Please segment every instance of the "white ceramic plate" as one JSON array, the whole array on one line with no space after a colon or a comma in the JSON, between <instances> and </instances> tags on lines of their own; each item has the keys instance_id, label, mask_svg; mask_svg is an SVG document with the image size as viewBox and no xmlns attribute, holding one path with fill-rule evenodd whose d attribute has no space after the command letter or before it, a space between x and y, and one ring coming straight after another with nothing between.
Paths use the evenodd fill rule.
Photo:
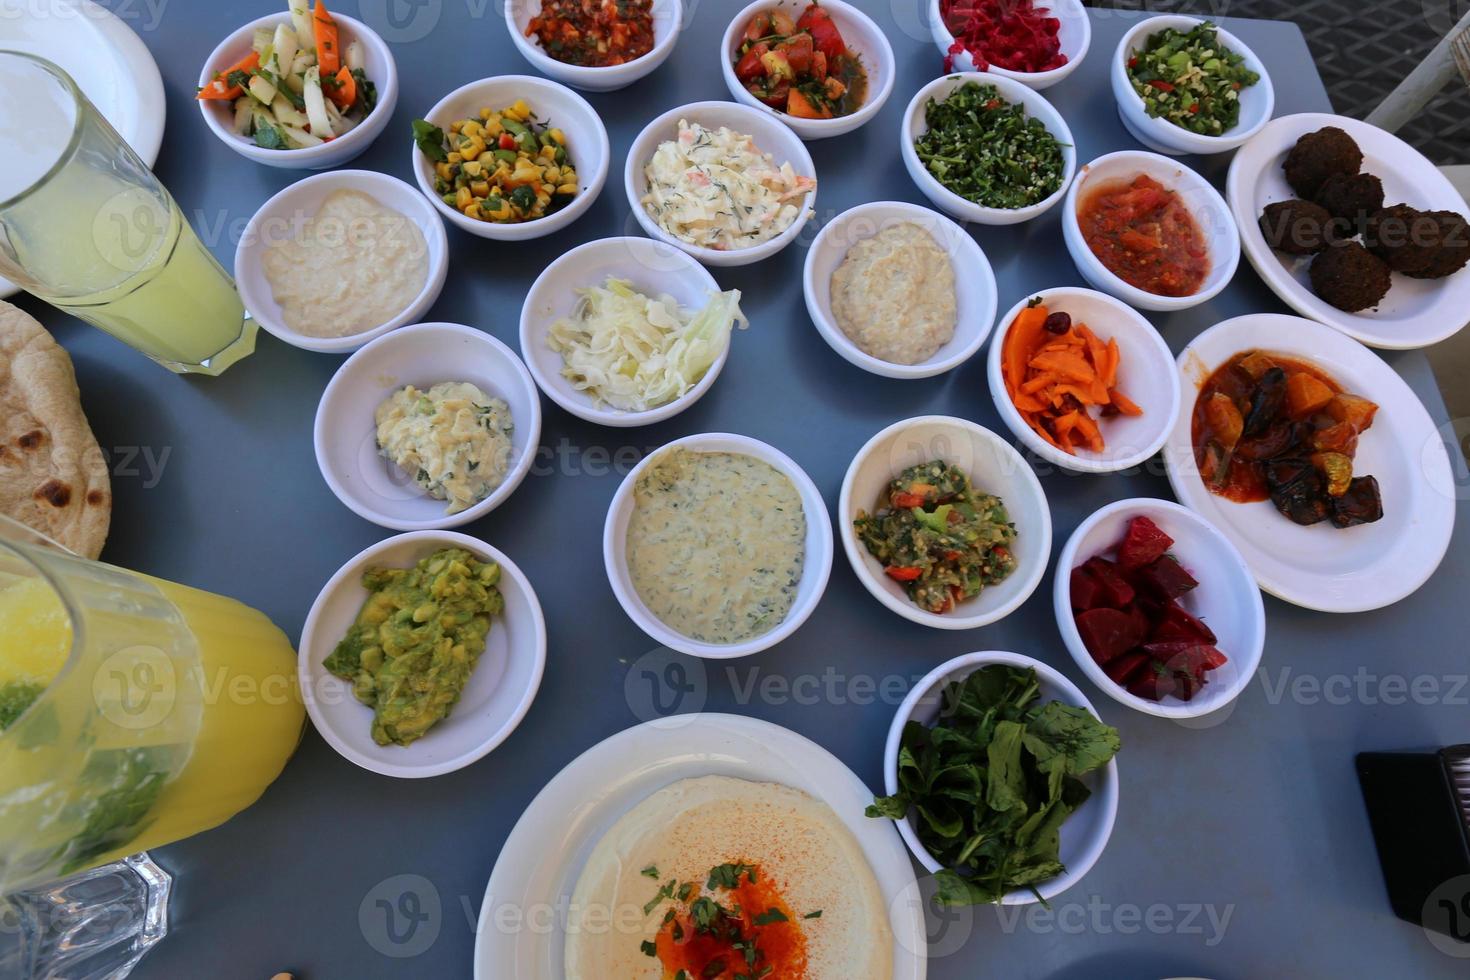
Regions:
<instances>
[{"instance_id":1,"label":"white ceramic plate","mask_svg":"<svg viewBox=\"0 0 1470 980\"><path fill-rule=\"evenodd\" d=\"M888 909L894 937L893 980L923 980L926 974L927 943L921 899L910 860L891 822L866 818L862 813L874 795L837 757L801 735L764 721L729 714L698 714L659 719L616 734L583 753L551 780L528 807L504 845L489 880L476 931L475 980L562 980L567 906L589 853L620 816L655 792L682 779L713 775L786 784L828 804L855 836L871 866Z\"/></svg>"},{"instance_id":2,"label":"white ceramic plate","mask_svg":"<svg viewBox=\"0 0 1470 980\"><path fill-rule=\"evenodd\" d=\"M1389 605L1413 593L1437 568L1449 544L1455 515L1452 473L1443 441L1426 409L1400 377L1373 352L1321 323L1285 315L1259 314L1227 320L1201 333L1177 358L1184 395L1176 424L1163 453L1175 497L1210 521L1237 546L1263 590L1293 604L1328 612L1359 612ZM1198 473L1191 438L1191 421L1198 391L1211 372L1239 352L1260 348L1317 364L1346 389L1380 405L1372 427L1360 437L1353 471L1378 478L1385 516L1373 524L1338 530L1327 522L1308 527L1298 526L1277 512L1271 502L1236 503L1208 491Z\"/></svg>"},{"instance_id":3,"label":"white ceramic plate","mask_svg":"<svg viewBox=\"0 0 1470 980\"><path fill-rule=\"evenodd\" d=\"M1376 309L1353 313L1342 312L1317 297L1310 287L1308 272L1311 257L1296 257L1273 251L1262 236L1257 220L1267 204L1296 197L1287 184L1281 167L1286 154L1301 136L1330 125L1343 129L1359 144L1364 156L1362 170L1382 179L1386 204L1407 203L1421 210L1470 211L1463 197L1433 163L1399 138L1365 122L1337 115L1309 113L1276 118L1236 152L1227 176L1226 193L1247 258L1268 286L1289 306L1370 346L1393 349L1417 348L1437 343L1457 333L1470 319L1470 270L1464 269L1442 280L1418 280L1395 274L1389 292Z\"/></svg>"},{"instance_id":4,"label":"white ceramic plate","mask_svg":"<svg viewBox=\"0 0 1470 980\"><path fill-rule=\"evenodd\" d=\"M421 778L444 774L471 764L503 742L520 723L537 694L545 665L547 643L544 617L537 597L524 573L500 551L468 535L444 531L423 531L394 536L370 546L348 561L326 584L307 615L299 647L298 674L311 721L323 738L346 759L373 772L400 778ZM348 682L327 672L322 664L354 622L368 594L359 581L368 567L408 567L442 548L462 547L481 559L500 563L502 575L498 586L505 600L505 613L493 621L486 645L458 702L446 718L409 746L379 746L371 737L372 710L356 700Z\"/></svg>"},{"instance_id":5,"label":"white ceramic plate","mask_svg":"<svg viewBox=\"0 0 1470 980\"><path fill-rule=\"evenodd\" d=\"M0 48L42 56L66 70L94 105L150 168L156 162L165 124L165 96L159 69L148 49L129 26L110 11L89 0L0 0ZM0 277L0 300L20 292L20 288ZM145 7L132 8L142 15Z\"/></svg>"}]
</instances>

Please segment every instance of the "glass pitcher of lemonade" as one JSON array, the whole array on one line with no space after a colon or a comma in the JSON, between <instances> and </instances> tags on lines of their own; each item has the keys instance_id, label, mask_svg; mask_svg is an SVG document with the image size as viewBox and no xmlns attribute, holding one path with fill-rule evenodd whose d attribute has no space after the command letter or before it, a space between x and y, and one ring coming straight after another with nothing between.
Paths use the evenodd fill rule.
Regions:
<instances>
[{"instance_id":1,"label":"glass pitcher of lemonade","mask_svg":"<svg viewBox=\"0 0 1470 980\"><path fill-rule=\"evenodd\" d=\"M256 324L246 314L233 281L195 235L169 193L60 67L35 56L0 49L0 274L47 302L106 331L175 372L217 375L255 349Z\"/></svg>"},{"instance_id":2,"label":"glass pitcher of lemonade","mask_svg":"<svg viewBox=\"0 0 1470 980\"><path fill-rule=\"evenodd\" d=\"M262 614L236 601L81 558L8 519L0 518L0 896L22 891L214 827L255 801L281 770L298 743L304 726L304 709L296 683L296 658L288 638Z\"/></svg>"}]
</instances>

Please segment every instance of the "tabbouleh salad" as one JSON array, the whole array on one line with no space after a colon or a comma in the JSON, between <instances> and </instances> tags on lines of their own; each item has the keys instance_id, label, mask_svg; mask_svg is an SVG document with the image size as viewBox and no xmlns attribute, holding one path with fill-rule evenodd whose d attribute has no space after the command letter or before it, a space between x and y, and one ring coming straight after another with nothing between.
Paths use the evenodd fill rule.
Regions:
<instances>
[{"instance_id":1,"label":"tabbouleh salad","mask_svg":"<svg viewBox=\"0 0 1470 980\"><path fill-rule=\"evenodd\" d=\"M1061 144L1039 119L1027 115L1025 107L1002 99L994 85L968 81L956 88L942 102L931 97L925 107L926 131L915 140L915 151L926 168L944 187L968 201L986 207L1013 210L1037 204L1061 189L1065 167Z\"/></svg>"},{"instance_id":2,"label":"tabbouleh salad","mask_svg":"<svg viewBox=\"0 0 1470 980\"><path fill-rule=\"evenodd\" d=\"M892 481L874 513L860 512L853 526L870 553L884 566L885 574L902 584L910 598L925 611L943 613L1009 576L1017 566L1013 548L1016 532L999 497L974 491L965 472L942 461L936 460L906 469Z\"/></svg>"},{"instance_id":3,"label":"tabbouleh salad","mask_svg":"<svg viewBox=\"0 0 1470 980\"><path fill-rule=\"evenodd\" d=\"M1243 57L1221 44L1215 25L1205 20L1186 33L1170 27L1149 36L1143 49L1129 58L1127 65L1129 79L1150 117L1163 118L1188 131L1205 136L1219 136L1237 125L1240 117L1239 91L1260 81L1260 76L1245 66Z\"/></svg>"}]
</instances>

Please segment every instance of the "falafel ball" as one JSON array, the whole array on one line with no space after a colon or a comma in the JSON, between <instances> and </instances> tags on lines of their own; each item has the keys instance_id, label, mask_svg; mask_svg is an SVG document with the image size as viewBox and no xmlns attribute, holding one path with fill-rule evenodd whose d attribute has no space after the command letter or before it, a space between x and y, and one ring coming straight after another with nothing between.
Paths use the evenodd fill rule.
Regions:
<instances>
[{"instance_id":1,"label":"falafel ball","mask_svg":"<svg viewBox=\"0 0 1470 980\"><path fill-rule=\"evenodd\" d=\"M1439 224L1433 217L1407 204L1397 204L1379 210L1370 216L1364 230L1364 242L1373 253L1386 262L1391 270L1418 278L1428 271L1439 248Z\"/></svg>"},{"instance_id":2,"label":"falafel ball","mask_svg":"<svg viewBox=\"0 0 1470 980\"><path fill-rule=\"evenodd\" d=\"M1356 226L1368 216L1382 209L1384 205L1384 193L1381 180L1373 174L1364 172L1355 174L1331 174L1322 184L1315 198L1315 202L1323 207L1335 218L1347 220Z\"/></svg>"},{"instance_id":3,"label":"falafel ball","mask_svg":"<svg viewBox=\"0 0 1470 980\"><path fill-rule=\"evenodd\" d=\"M1327 209L1315 203L1299 199L1291 199L1267 205L1259 219L1259 224L1263 237L1272 248L1293 255L1310 255L1321 251L1332 244L1332 216Z\"/></svg>"},{"instance_id":4,"label":"falafel ball","mask_svg":"<svg viewBox=\"0 0 1470 980\"><path fill-rule=\"evenodd\" d=\"M1298 196L1307 200L1313 200L1327 178L1335 174L1348 175L1358 174L1364 156L1355 141L1341 128L1329 126L1302 136L1288 153L1283 164L1286 180Z\"/></svg>"},{"instance_id":5,"label":"falafel ball","mask_svg":"<svg viewBox=\"0 0 1470 980\"><path fill-rule=\"evenodd\" d=\"M1309 272L1311 285L1317 296L1331 305L1346 312L1356 312L1376 306L1388 292L1391 284L1391 275L1388 265L1356 241L1349 241L1327 249L1313 259Z\"/></svg>"},{"instance_id":6,"label":"falafel ball","mask_svg":"<svg viewBox=\"0 0 1470 980\"><path fill-rule=\"evenodd\" d=\"M1464 216L1452 211L1425 212L1424 218L1435 222L1435 244L1428 262L1422 270L1405 274L1413 278L1436 279L1452 275L1465 267L1470 260L1470 228Z\"/></svg>"}]
</instances>

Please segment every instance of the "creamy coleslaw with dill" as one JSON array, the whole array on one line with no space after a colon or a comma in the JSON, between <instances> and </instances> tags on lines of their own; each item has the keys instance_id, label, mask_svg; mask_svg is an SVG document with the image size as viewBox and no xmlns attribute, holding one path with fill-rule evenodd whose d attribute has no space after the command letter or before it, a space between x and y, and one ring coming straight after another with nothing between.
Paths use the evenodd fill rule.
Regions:
<instances>
[{"instance_id":1,"label":"creamy coleslaw with dill","mask_svg":"<svg viewBox=\"0 0 1470 980\"><path fill-rule=\"evenodd\" d=\"M735 250L755 246L777 237L798 221L805 206L804 199L816 186L815 178L796 174L789 161L779 165L756 145L754 138L722 126L715 130L681 119L676 139L662 142L645 168L648 189L640 201L660 228L686 244L718 250Z\"/></svg>"}]
</instances>

